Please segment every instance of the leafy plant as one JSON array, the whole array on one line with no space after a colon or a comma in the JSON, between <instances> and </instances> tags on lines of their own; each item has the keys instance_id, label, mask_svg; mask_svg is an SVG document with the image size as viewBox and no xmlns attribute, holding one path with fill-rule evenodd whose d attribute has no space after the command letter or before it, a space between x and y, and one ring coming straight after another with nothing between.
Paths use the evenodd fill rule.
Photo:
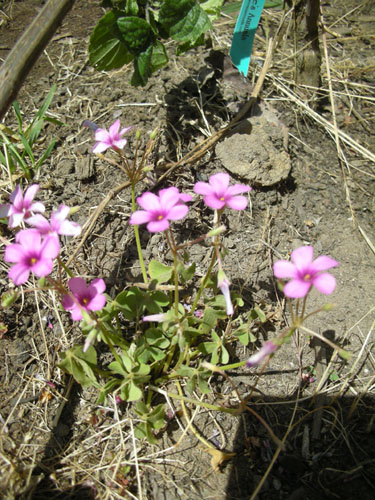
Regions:
<instances>
[{"instance_id":1,"label":"leafy plant","mask_svg":"<svg viewBox=\"0 0 375 500\"><path fill-rule=\"evenodd\" d=\"M207 31L212 28L212 21L220 15L220 8L224 0L207 0L203 2L195 0L165 0L161 1L127 0L104 0L103 6L111 9L99 21L90 38L89 47L89 61L98 70L109 70L121 67L133 61L134 71L130 81L132 86L145 86L152 73L166 65L168 61L168 57L163 40L173 39L178 43L176 51L178 55L192 48L204 43L204 36Z\"/></svg>"},{"instance_id":2,"label":"leafy plant","mask_svg":"<svg viewBox=\"0 0 375 500\"><path fill-rule=\"evenodd\" d=\"M46 115L57 87L53 85L45 100L28 126L24 124L20 108L18 102L14 100L13 107L18 123L18 130L15 132L5 126L0 124L0 161L4 166L8 165L11 174L15 174L19 167L22 171L24 177L29 180L33 178L50 154L55 144L55 139L52 139L45 150L38 159L33 152L34 147L38 140L45 122L50 122L62 125L61 122Z\"/></svg>"}]
</instances>

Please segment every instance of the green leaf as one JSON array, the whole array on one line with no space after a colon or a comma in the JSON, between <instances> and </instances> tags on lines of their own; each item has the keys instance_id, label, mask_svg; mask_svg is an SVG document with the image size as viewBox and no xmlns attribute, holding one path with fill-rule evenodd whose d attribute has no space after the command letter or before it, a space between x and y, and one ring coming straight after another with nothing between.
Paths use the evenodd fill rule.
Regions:
<instances>
[{"instance_id":1,"label":"green leaf","mask_svg":"<svg viewBox=\"0 0 375 500\"><path fill-rule=\"evenodd\" d=\"M26 130L24 134L29 141L31 147L35 143L39 136L45 120L45 115L53 99L56 89L56 83L51 88L47 95L47 96L42 105L37 112L32 122Z\"/></svg>"},{"instance_id":2,"label":"green leaf","mask_svg":"<svg viewBox=\"0 0 375 500\"><path fill-rule=\"evenodd\" d=\"M109 70L119 68L133 60L134 56L128 49L121 32L117 24L117 20L119 19L119 15L112 11L110 11L98 22L90 38L89 47L89 59L91 64L98 70Z\"/></svg>"},{"instance_id":3,"label":"green leaf","mask_svg":"<svg viewBox=\"0 0 375 500\"><path fill-rule=\"evenodd\" d=\"M84 387L88 387L95 384L97 381L93 369L97 364L96 350L91 345L85 353L82 350L82 346L74 346L73 348L61 354L62 361L57 365L63 370L73 376L76 381Z\"/></svg>"},{"instance_id":4,"label":"green leaf","mask_svg":"<svg viewBox=\"0 0 375 500\"><path fill-rule=\"evenodd\" d=\"M13 104L14 111L18 122L18 132L21 134L23 131L23 122L22 117L19 106L18 101L14 101Z\"/></svg>"},{"instance_id":5,"label":"green leaf","mask_svg":"<svg viewBox=\"0 0 375 500\"><path fill-rule=\"evenodd\" d=\"M147 310L150 314L156 314L162 312L162 307L169 305L170 301L167 295L161 291L151 292L146 292L144 295L144 303Z\"/></svg>"},{"instance_id":6,"label":"green leaf","mask_svg":"<svg viewBox=\"0 0 375 500\"><path fill-rule=\"evenodd\" d=\"M151 279L157 281L157 283L161 284L167 282L171 279L173 271L173 267L172 266L168 266L159 262L155 260L151 260L149 264L149 274Z\"/></svg>"},{"instance_id":7,"label":"green leaf","mask_svg":"<svg viewBox=\"0 0 375 500\"><path fill-rule=\"evenodd\" d=\"M261 323L265 323L266 321L266 316L264 312L260 309L258 305L256 305L250 312L248 317L254 320L256 320L257 319L261 321Z\"/></svg>"},{"instance_id":8,"label":"green leaf","mask_svg":"<svg viewBox=\"0 0 375 500\"><path fill-rule=\"evenodd\" d=\"M138 55L147 50L154 40L154 35L151 26L146 20L133 16L129 16L127 17L121 17L117 19L117 25L122 35L122 38L129 52L134 55Z\"/></svg>"},{"instance_id":9,"label":"green leaf","mask_svg":"<svg viewBox=\"0 0 375 500\"><path fill-rule=\"evenodd\" d=\"M206 0L206 1L200 3L201 8L206 12L209 17L211 21L213 21L220 17L221 13L221 8L224 2L224 0Z\"/></svg>"},{"instance_id":10,"label":"green leaf","mask_svg":"<svg viewBox=\"0 0 375 500\"><path fill-rule=\"evenodd\" d=\"M113 302L113 305L118 307L124 315L128 320L134 320L142 314L144 310L144 296L143 292L136 287L132 287L128 290L125 290L118 295Z\"/></svg>"},{"instance_id":11,"label":"green leaf","mask_svg":"<svg viewBox=\"0 0 375 500\"><path fill-rule=\"evenodd\" d=\"M131 381L129 385L129 391L127 401L136 401L142 397L142 392L140 388L132 381Z\"/></svg>"},{"instance_id":12,"label":"green leaf","mask_svg":"<svg viewBox=\"0 0 375 500\"><path fill-rule=\"evenodd\" d=\"M3 293L1 296L1 308L4 309L9 307L18 299L19 295L18 291L10 291Z\"/></svg>"},{"instance_id":13,"label":"green leaf","mask_svg":"<svg viewBox=\"0 0 375 500\"><path fill-rule=\"evenodd\" d=\"M193 42L208 30L213 27L206 12L197 4L195 0L164 0L159 13L159 21L170 37L179 42Z\"/></svg>"},{"instance_id":14,"label":"green leaf","mask_svg":"<svg viewBox=\"0 0 375 500\"><path fill-rule=\"evenodd\" d=\"M217 321L220 316L220 312L210 307L206 307L204 313L203 317L199 326L199 329L202 333L207 334L216 326Z\"/></svg>"},{"instance_id":15,"label":"green leaf","mask_svg":"<svg viewBox=\"0 0 375 500\"><path fill-rule=\"evenodd\" d=\"M144 334L144 338L147 342L150 345L154 345L161 348L166 348L170 345L170 341L164 336L162 330L158 328L149 328Z\"/></svg>"},{"instance_id":16,"label":"green leaf","mask_svg":"<svg viewBox=\"0 0 375 500\"><path fill-rule=\"evenodd\" d=\"M40 167L50 155L51 152L55 144L56 140L54 139L52 139L48 146L46 150L43 154L39 159L35 165L35 169L37 172Z\"/></svg>"},{"instance_id":17,"label":"green leaf","mask_svg":"<svg viewBox=\"0 0 375 500\"><path fill-rule=\"evenodd\" d=\"M153 72L161 68L167 64L168 60L168 58L165 47L160 41L155 41L153 45L152 44L151 66L151 71Z\"/></svg>"},{"instance_id":18,"label":"green leaf","mask_svg":"<svg viewBox=\"0 0 375 500\"><path fill-rule=\"evenodd\" d=\"M191 265L185 268L182 264L181 267L181 269L179 269L179 274L181 278L183 283L185 283L190 280L194 277L196 268L196 264L194 263L191 264Z\"/></svg>"}]
</instances>

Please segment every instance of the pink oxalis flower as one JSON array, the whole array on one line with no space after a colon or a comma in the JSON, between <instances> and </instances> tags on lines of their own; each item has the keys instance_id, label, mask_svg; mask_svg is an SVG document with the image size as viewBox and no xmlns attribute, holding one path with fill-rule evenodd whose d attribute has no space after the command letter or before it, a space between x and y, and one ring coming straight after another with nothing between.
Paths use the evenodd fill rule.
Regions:
<instances>
[{"instance_id":1,"label":"pink oxalis flower","mask_svg":"<svg viewBox=\"0 0 375 500\"><path fill-rule=\"evenodd\" d=\"M52 272L53 264L53 260L58 254L60 250L60 246L58 240L54 237L47 237L43 239L38 231L34 229L20 230L16 236L16 243L8 245L5 249L4 261L16 264L9 270L9 278L17 285L23 285L28 279L31 271L38 277L42 277L46 276Z\"/></svg>"},{"instance_id":2,"label":"pink oxalis flower","mask_svg":"<svg viewBox=\"0 0 375 500\"><path fill-rule=\"evenodd\" d=\"M23 196L20 186L17 186L10 196L10 204L4 204L0 205L0 217L9 217L9 227L15 228L20 225L23 220L31 216L31 212L44 212L46 207L40 202L32 202L39 188L39 184L34 184L27 188Z\"/></svg>"},{"instance_id":3,"label":"pink oxalis flower","mask_svg":"<svg viewBox=\"0 0 375 500\"><path fill-rule=\"evenodd\" d=\"M291 253L291 262L284 260L280 260L274 263L273 269L276 277L282 279L291 279L283 288L284 294L290 298L301 298L306 296L310 290L312 286L316 287L321 293L329 295L333 292L336 286L336 280L331 274L322 272L339 265L337 261L328 256L320 256L313 261L313 248L310 246L302 246Z\"/></svg>"},{"instance_id":4,"label":"pink oxalis flower","mask_svg":"<svg viewBox=\"0 0 375 500\"><path fill-rule=\"evenodd\" d=\"M77 236L81 234L81 226L75 222L66 220L70 212L70 208L62 203L57 211L52 212L50 221L40 214L35 215L27 219L26 222L30 225L36 228L41 235L53 235L58 237L58 235Z\"/></svg>"},{"instance_id":5,"label":"pink oxalis flower","mask_svg":"<svg viewBox=\"0 0 375 500\"><path fill-rule=\"evenodd\" d=\"M121 137L134 127L131 126L123 128L120 132L120 120L118 119L109 127L109 131L101 128L97 128L95 132L95 140L97 141L93 148L93 153L101 153L110 148L117 149L121 149L127 144L127 139Z\"/></svg>"},{"instance_id":6,"label":"pink oxalis flower","mask_svg":"<svg viewBox=\"0 0 375 500\"><path fill-rule=\"evenodd\" d=\"M216 210L224 209L227 206L235 210L242 210L246 208L247 204L247 199L243 196L238 196L242 193L249 192L252 188L242 184L236 184L229 187L229 182L230 178L228 173L219 173L211 176L208 183L202 182L197 182L194 186L194 192L204 196L204 201L207 206Z\"/></svg>"},{"instance_id":7,"label":"pink oxalis flower","mask_svg":"<svg viewBox=\"0 0 375 500\"><path fill-rule=\"evenodd\" d=\"M257 366L258 365L263 362L264 359L271 354L277 350L278 346L271 340L264 343L261 349L250 357L245 364L249 367Z\"/></svg>"},{"instance_id":8,"label":"pink oxalis flower","mask_svg":"<svg viewBox=\"0 0 375 500\"><path fill-rule=\"evenodd\" d=\"M185 217L188 211L188 207L183 203L193 200L189 194L180 193L176 187L171 187L159 191L158 195L148 192L137 198L137 202L144 210L135 211L130 218L129 223L135 225L147 223L147 231L154 233L164 231L169 228L169 220L179 220Z\"/></svg>"},{"instance_id":9,"label":"pink oxalis flower","mask_svg":"<svg viewBox=\"0 0 375 500\"><path fill-rule=\"evenodd\" d=\"M83 319L82 310L88 311L97 311L102 309L106 303L106 298L103 293L106 287L104 280L98 278L93 280L90 285L87 285L84 279L80 277L74 277L69 280L68 285L71 293L64 296L62 300L62 304L65 310L70 311L73 320L78 321Z\"/></svg>"}]
</instances>

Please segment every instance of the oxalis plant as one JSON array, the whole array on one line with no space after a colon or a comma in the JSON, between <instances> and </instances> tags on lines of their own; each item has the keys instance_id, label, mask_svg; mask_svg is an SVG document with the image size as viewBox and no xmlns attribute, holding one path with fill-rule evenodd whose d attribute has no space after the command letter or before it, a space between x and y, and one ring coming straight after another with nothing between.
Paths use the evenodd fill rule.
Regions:
<instances>
[{"instance_id":1,"label":"oxalis plant","mask_svg":"<svg viewBox=\"0 0 375 500\"><path fill-rule=\"evenodd\" d=\"M209 379L214 371L231 381L225 372L246 365L252 367L266 364L296 331L304 331L309 335L318 335L304 327L305 320L318 312L331 309L330 304L307 313L307 298L313 286L324 295L330 295L336 287L336 280L328 271L339 263L327 255L314 258L312 246L302 246L291 253L291 261L281 260L274 263L274 274L289 303L291 324L275 338L264 343L263 347L246 361L230 364L229 344L240 341L245 346L256 340L251 331L255 321L265 321L264 314L257 307L238 316L237 310L245 304L239 295L230 290L230 280L224 269L225 249L221 238L226 229L221 220L225 210L243 211L249 202L244 194L251 192L251 187L241 184L231 184L228 173L216 173L209 178L209 182L197 182L193 188L195 194L203 197L203 202L212 212L212 230L193 241L177 244L172 222L182 220L187 215L193 196L170 186L155 193L148 190L136 199L136 186L150 170L147 161L152 150L154 133L143 151L139 152L140 132L136 132L134 160L130 161L124 151L127 141L125 136L133 127L121 128L117 119L107 131L88 121L83 123L95 131L94 153L123 171L130 180L132 212L129 223L133 228L144 285L123 289L114 299L105 293L106 285L101 277L87 283L81 276L74 276L64 263L59 240L60 235L75 237L80 235L82 227L67 218L76 211L62 204L46 219L44 204L34 200L40 186L33 184L24 191L18 185L10 196L10 203L0 205L0 217L7 218L9 227L16 231L15 242L6 245L4 259L10 265L9 277L17 287L25 284L31 274L38 277L38 290L53 290L60 299L62 309L70 313L72 321L79 323L85 341L61 354L59 366L84 387L94 387L98 392L97 404L104 404L110 397L118 404L136 401L135 410L141 420L136 429L136 436L155 444L155 432L165 425L164 404L154 404L154 393L163 393L172 398L232 414L249 411L261 420L276 443L281 443L266 423L238 394L239 404L238 408L226 408L194 399L193 394L197 389L204 394L210 393ZM144 263L138 227L144 224L150 233L162 232L173 257L173 264L169 266L156 260ZM209 251L209 263L190 304L184 302L181 292L188 287L195 276L195 263L190 261L189 248L204 241ZM9 306L18 295L9 293L2 296L2 307ZM347 360L349 353L322 337L340 356ZM163 392L161 388L175 381L179 393ZM98 353L108 351L111 358L105 365ZM186 380L186 390L192 397L182 395L180 380ZM115 152L117 160L102 154L108 150Z\"/></svg>"},{"instance_id":2,"label":"oxalis plant","mask_svg":"<svg viewBox=\"0 0 375 500\"><path fill-rule=\"evenodd\" d=\"M104 0L101 5L110 9L99 21L90 38L89 47L89 61L98 70L109 70L119 68L133 61L134 71L130 81L132 86L145 86L152 73L166 65L168 61L167 52L164 43L173 40L177 42L176 54L179 55L192 48L203 44L206 31L212 29L212 23L220 14L220 8L224 0L207 0L203 1L192 0Z\"/></svg>"}]
</instances>

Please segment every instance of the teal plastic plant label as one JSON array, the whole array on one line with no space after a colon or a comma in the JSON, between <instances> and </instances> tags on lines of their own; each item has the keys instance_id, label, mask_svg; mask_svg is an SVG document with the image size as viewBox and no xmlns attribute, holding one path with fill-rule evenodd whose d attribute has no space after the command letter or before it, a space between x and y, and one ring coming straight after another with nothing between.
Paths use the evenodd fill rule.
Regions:
<instances>
[{"instance_id":1,"label":"teal plastic plant label","mask_svg":"<svg viewBox=\"0 0 375 500\"><path fill-rule=\"evenodd\" d=\"M262 11L264 6L265 0L243 0L238 18L236 24L232 40L230 55L233 63L242 75L246 78L248 70L255 32L259 22Z\"/></svg>"}]
</instances>

